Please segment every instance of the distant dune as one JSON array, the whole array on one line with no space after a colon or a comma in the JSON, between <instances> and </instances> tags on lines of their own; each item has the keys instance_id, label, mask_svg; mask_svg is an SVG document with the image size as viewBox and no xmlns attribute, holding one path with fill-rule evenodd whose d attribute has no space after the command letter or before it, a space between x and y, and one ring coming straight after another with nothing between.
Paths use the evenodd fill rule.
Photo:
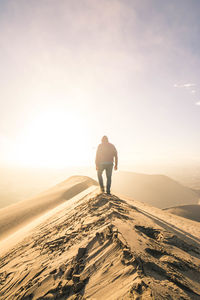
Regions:
<instances>
[{"instance_id":1,"label":"distant dune","mask_svg":"<svg viewBox=\"0 0 200 300\"><path fill-rule=\"evenodd\" d=\"M191 220L200 222L200 205L186 205L182 206L174 207L166 209L167 212L183 217Z\"/></svg>"},{"instance_id":2,"label":"distant dune","mask_svg":"<svg viewBox=\"0 0 200 300\"><path fill-rule=\"evenodd\" d=\"M141 174L129 172L118 172L114 175L112 187L113 192L116 192L132 198L136 200L144 202L156 207L161 208L167 208L181 205L185 205L198 204L199 196L196 192L191 189L186 187L174 180L166 176L162 175L155 175Z\"/></svg>"},{"instance_id":3,"label":"distant dune","mask_svg":"<svg viewBox=\"0 0 200 300\"><path fill-rule=\"evenodd\" d=\"M81 167L68 167L60 169L50 168L36 168L14 167L5 167L3 168L0 164L0 209L15 203L35 197L40 193L63 181L72 176L79 174L79 176L88 176L96 179L96 171L91 172L91 168ZM91 176L94 174L95 172L95 176Z\"/></svg>"},{"instance_id":4,"label":"distant dune","mask_svg":"<svg viewBox=\"0 0 200 300\"><path fill-rule=\"evenodd\" d=\"M193 191L199 195L199 199L200 197L200 189L192 189ZM200 200L199 203L200 205Z\"/></svg>"},{"instance_id":5,"label":"distant dune","mask_svg":"<svg viewBox=\"0 0 200 300\"><path fill-rule=\"evenodd\" d=\"M72 176L65 181L44 192L33 198L27 200L21 201L7 207L0 209L0 239L4 238L9 234L16 230L26 223L31 221L35 218L41 215L47 211L53 208L71 198L78 194L89 187L98 184L94 180L88 177L84 176Z\"/></svg>"}]
</instances>

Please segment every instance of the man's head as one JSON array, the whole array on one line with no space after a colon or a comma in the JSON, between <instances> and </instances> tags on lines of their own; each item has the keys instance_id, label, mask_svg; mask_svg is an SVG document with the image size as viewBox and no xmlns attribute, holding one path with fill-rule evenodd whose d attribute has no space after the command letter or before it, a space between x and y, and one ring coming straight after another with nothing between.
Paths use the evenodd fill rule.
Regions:
<instances>
[{"instance_id":1,"label":"man's head","mask_svg":"<svg viewBox=\"0 0 200 300\"><path fill-rule=\"evenodd\" d=\"M102 143L108 143L108 137L107 136L103 136L101 140Z\"/></svg>"}]
</instances>

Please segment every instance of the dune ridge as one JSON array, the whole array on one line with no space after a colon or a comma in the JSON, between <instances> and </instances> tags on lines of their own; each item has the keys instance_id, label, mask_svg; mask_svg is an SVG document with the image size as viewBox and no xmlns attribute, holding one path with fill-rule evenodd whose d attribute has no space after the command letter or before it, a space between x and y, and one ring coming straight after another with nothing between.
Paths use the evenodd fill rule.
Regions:
<instances>
[{"instance_id":1,"label":"dune ridge","mask_svg":"<svg viewBox=\"0 0 200 300\"><path fill-rule=\"evenodd\" d=\"M25 300L30 299L34 300L51 299L130 299L200 299L200 241L198 237L200 230L199 223L193 221L193 226L196 227L196 235L188 234L186 238L179 231L187 230L187 226L183 227L179 218L157 208L156 209L133 200L128 200L113 195L99 194L93 192L71 207L54 215L33 231L21 242L10 251L1 257L0 262L1 273L0 278L0 296L1 300L21 299ZM176 227L166 226L167 216L173 216L176 220ZM165 220L161 221L164 214Z\"/></svg>"},{"instance_id":2,"label":"dune ridge","mask_svg":"<svg viewBox=\"0 0 200 300\"><path fill-rule=\"evenodd\" d=\"M0 209L0 239L4 238L26 224L31 221L35 218L42 215L44 213L78 194L86 189L91 186L97 184L96 181L86 176L73 176L60 183L48 190L30 199L21 201L7 207Z\"/></svg>"},{"instance_id":3,"label":"dune ridge","mask_svg":"<svg viewBox=\"0 0 200 300\"><path fill-rule=\"evenodd\" d=\"M121 171L115 174L112 186L115 193L119 193L123 195L159 208L169 208L175 206L181 205L185 205L198 204L199 200L199 196L197 192L189 188L184 186L178 182L165 175L160 175L152 174L154 175Z\"/></svg>"},{"instance_id":4,"label":"dune ridge","mask_svg":"<svg viewBox=\"0 0 200 300\"><path fill-rule=\"evenodd\" d=\"M188 205L178 206L166 209L167 212L186 218L195 221L200 222L200 205L198 204L196 205Z\"/></svg>"}]
</instances>

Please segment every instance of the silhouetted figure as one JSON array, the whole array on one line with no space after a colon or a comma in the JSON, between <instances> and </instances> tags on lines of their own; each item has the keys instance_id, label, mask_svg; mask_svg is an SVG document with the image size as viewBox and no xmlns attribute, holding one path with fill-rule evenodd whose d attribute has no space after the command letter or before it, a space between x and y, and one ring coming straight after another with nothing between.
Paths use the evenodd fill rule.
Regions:
<instances>
[{"instance_id":1,"label":"silhouetted figure","mask_svg":"<svg viewBox=\"0 0 200 300\"><path fill-rule=\"evenodd\" d=\"M101 144L99 144L96 154L96 168L100 187L102 192L104 192L104 188L102 174L105 169L106 173L107 181L106 190L107 194L110 194L111 180L112 173L113 167L113 162L115 162L115 164L114 169L117 170L118 164L118 158L117 151L114 145L110 143L109 142L107 136L103 136L102 141L101 139Z\"/></svg>"}]
</instances>

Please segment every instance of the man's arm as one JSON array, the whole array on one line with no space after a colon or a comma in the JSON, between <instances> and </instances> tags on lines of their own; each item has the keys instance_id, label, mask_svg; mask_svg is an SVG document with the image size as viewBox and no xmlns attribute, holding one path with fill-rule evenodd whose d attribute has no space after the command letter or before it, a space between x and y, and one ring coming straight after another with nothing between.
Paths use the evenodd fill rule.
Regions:
<instances>
[{"instance_id":1,"label":"man's arm","mask_svg":"<svg viewBox=\"0 0 200 300\"><path fill-rule=\"evenodd\" d=\"M95 163L96 165L96 170L98 170L99 164L99 153L100 149L99 151L100 146L98 146L96 153Z\"/></svg>"},{"instance_id":2,"label":"man's arm","mask_svg":"<svg viewBox=\"0 0 200 300\"><path fill-rule=\"evenodd\" d=\"M114 169L117 170L118 168L118 154L116 149L114 146L115 152L114 156L115 160L115 164Z\"/></svg>"}]
</instances>

